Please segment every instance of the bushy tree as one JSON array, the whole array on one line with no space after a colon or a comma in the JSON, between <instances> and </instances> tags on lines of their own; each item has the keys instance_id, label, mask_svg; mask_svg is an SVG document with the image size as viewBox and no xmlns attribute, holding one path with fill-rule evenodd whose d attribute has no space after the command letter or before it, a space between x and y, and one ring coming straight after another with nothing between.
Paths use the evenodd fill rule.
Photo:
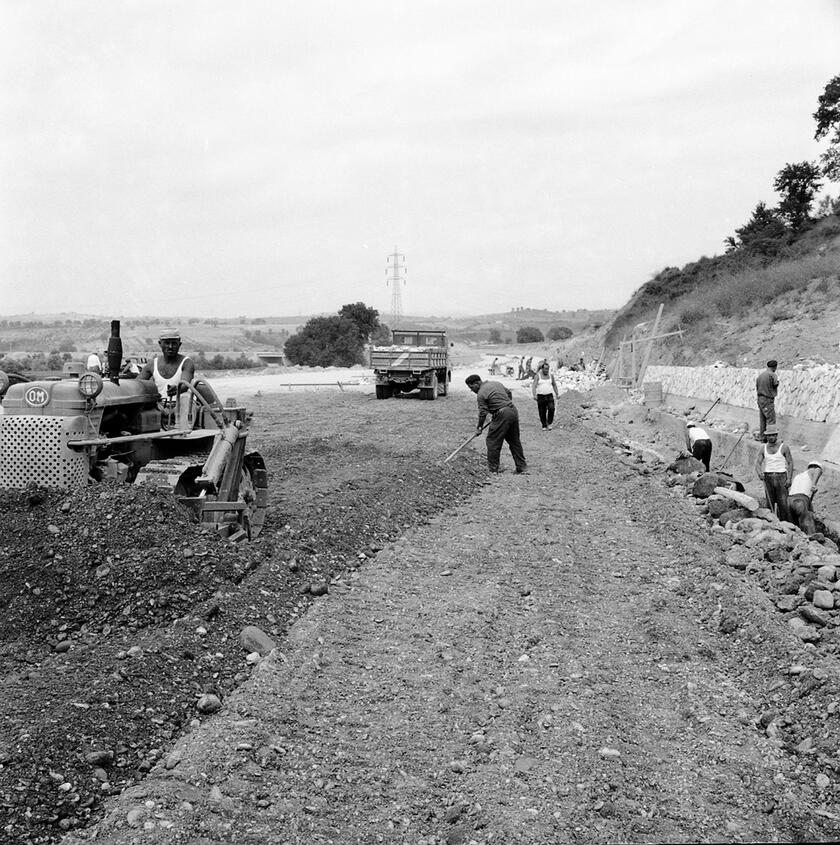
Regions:
<instances>
[{"instance_id":1,"label":"bushy tree","mask_svg":"<svg viewBox=\"0 0 840 845\"><path fill-rule=\"evenodd\" d=\"M554 341L565 340L573 336L573 332L571 328L564 326L556 326L549 329L547 333L548 339Z\"/></svg>"},{"instance_id":2,"label":"bushy tree","mask_svg":"<svg viewBox=\"0 0 840 845\"><path fill-rule=\"evenodd\" d=\"M531 326L524 326L517 329L516 336L517 343L528 343L541 342L544 340L544 336L539 328Z\"/></svg>"},{"instance_id":3,"label":"bushy tree","mask_svg":"<svg viewBox=\"0 0 840 845\"><path fill-rule=\"evenodd\" d=\"M364 345L379 326L378 312L360 302L343 306L337 315L312 318L294 335L285 342L285 354L290 363L308 366L350 366L364 362Z\"/></svg>"},{"instance_id":4,"label":"bushy tree","mask_svg":"<svg viewBox=\"0 0 840 845\"><path fill-rule=\"evenodd\" d=\"M748 253L758 255L774 255L777 251L788 233L783 221L775 209L767 209L765 202L759 202L756 206L749 221L741 227L736 230L735 236L726 239L727 251L743 248Z\"/></svg>"},{"instance_id":5,"label":"bushy tree","mask_svg":"<svg viewBox=\"0 0 840 845\"><path fill-rule=\"evenodd\" d=\"M373 332L370 339L371 343L378 345L389 345L391 342L391 330L389 326L385 324L380 324Z\"/></svg>"},{"instance_id":6,"label":"bushy tree","mask_svg":"<svg viewBox=\"0 0 840 845\"><path fill-rule=\"evenodd\" d=\"M346 304L339 310L338 315L341 318L347 318L356 324L360 339L363 344L367 342L372 334L379 327L378 310L368 307L361 302L350 304Z\"/></svg>"},{"instance_id":7,"label":"bushy tree","mask_svg":"<svg viewBox=\"0 0 840 845\"><path fill-rule=\"evenodd\" d=\"M502 342L502 338L500 330L495 328L489 329L489 343L497 344Z\"/></svg>"},{"instance_id":8,"label":"bushy tree","mask_svg":"<svg viewBox=\"0 0 840 845\"><path fill-rule=\"evenodd\" d=\"M817 125L815 136L816 141L829 135L829 146L821 156L822 168L822 174L831 181L840 181L840 74L831 79L818 99L818 107L813 116Z\"/></svg>"},{"instance_id":9,"label":"bushy tree","mask_svg":"<svg viewBox=\"0 0 840 845\"><path fill-rule=\"evenodd\" d=\"M780 215L794 232L800 231L810 219L810 208L821 184L819 167L811 162L801 162L787 165L778 173L774 183L774 188L782 197L777 210Z\"/></svg>"}]
</instances>

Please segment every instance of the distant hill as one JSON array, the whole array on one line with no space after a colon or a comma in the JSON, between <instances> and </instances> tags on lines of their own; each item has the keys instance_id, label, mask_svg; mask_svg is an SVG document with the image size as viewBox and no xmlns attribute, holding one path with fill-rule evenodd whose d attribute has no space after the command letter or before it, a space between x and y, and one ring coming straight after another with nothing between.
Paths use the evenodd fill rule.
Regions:
<instances>
[{"instance_id":1,"label":"distant hill","mask_svg":"<svg viewBox=\"0 0 840 845\"><path fill-rule=\"evenodd\" d=\"M489 343L492 331L504 343L514 343L518 329L528 325L537 328L545 335L553 327L566 327L576 335L587 329L596 330L605 324L616 312L609 310L584 310L554 311L532 308L523 308L506 312L463 317L404 317L400 323L407 328L414 320L419 326L445 328L451 340L484 344Z\"/></svg>"},{"instance_id":2,"label":"distant hill","mask_svg":"<svg viewBox=\"0 0 840 845\"><path fill-rule=\"evenodd\" d=\"M309 315L291 317L235 318L225 320L188 317L177 319L150 316L120 320L120 332L126 357L147 357L158 353L157 339L162 328L175 326L180 330L185 351L192 355L202 351L209 356L215 354L256 356L257 351L282 350L285 340L309 319ZM63 352L79 353L104 352L110 333L110 318L69 312L60 314L29 314L0 318L0 352L10 358L40 353ZM495 330L504 342L514 342L518 327L535 326L546 334L553 326L565 326L577 334L586 329L597 330L613 315L613 311L550 311L542 309L522 309L505 313L463 317L407 315L400 320L401 327L444 328L452 341L489 343L491 329ZM380 321L387 323L389 318L382 313Z\"/></svg>"}]
</instances>

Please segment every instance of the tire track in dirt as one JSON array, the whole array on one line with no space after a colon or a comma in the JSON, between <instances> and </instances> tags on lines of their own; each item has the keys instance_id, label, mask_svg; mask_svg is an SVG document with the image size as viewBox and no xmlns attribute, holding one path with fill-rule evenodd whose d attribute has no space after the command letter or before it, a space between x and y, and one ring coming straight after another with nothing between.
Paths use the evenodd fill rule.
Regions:
<instances>
[{"instance_id":1,"label":"tire track in dirt","mask_svg":"<svg viewBox=\"0 0 840 845\"><path fill-rule=\"evenodd\" d=\"M525 433L531 472L528 476L501 475L465 504L404 535L361 570L334 584L330 595L314 605L246 686L228 700L225 713L185 737L176 749L171 770L160 767L144 783L124 793L94 835L97 842L404 842L409 843L682 841L829 838L840 831L811 812L819 803L789 757L745 720L766 681L765 666L747 666L741 646L717 631L721 594L750 588L718 569L720 553L683 498L628 465L603 443L567 418L565 427L546 435ZM121 831L131 809L138 827Z\"/></svg>"}]
</instances>

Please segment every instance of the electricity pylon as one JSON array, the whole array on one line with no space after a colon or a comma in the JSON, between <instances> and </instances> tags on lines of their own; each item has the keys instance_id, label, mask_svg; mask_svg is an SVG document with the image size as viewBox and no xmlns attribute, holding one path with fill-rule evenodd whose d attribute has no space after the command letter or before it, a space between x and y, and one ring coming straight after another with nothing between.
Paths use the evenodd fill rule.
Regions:
<instances>
[{"instance_id":1,"label":"electricity pylon","mask_svg":"<svg viewBox=\"0 0 840 845\"><path fill-rule=\"evenodd\" d=\"M403 316L402 303L402 288L405 284L405 256L398 253L395 245L395 252L387 257L386 283L392 287L390 323L391 329L398 328Z\"/></svg>"}]
</instances>

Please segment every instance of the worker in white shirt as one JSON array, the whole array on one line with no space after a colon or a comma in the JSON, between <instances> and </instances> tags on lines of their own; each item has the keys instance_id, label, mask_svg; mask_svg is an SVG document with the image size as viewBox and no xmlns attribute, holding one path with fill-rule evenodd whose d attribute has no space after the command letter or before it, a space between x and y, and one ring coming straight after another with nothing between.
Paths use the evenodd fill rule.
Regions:
<instances>
[{"instance_id":1,"label":"worker in white shirt","mask_svg":"<svg viewBox=\"0 0 840 845\"><path fill-rule=\"evenodd\" d=\"M806 470L795 475L788 492L788 506L791 518L805 534L813 535L816 531L812 506L813 498L817 491L817 485L823 472L823 467L819 462L813 461L808 464Z\"/></svg>"},{"instance_id":2,"label":"worker in white shirt","mask_svg":"<svg viewBox=\"0 0 840 845\"><path fill-rule=\"evenodd\" d=\"M780 520L789 521L790 517L788 510L788 493L793 477L793 459L788 446L779 440L779 433L777 425L768 423L765 429L766 442L757 457L755 467L758 478L764 482L766 500L768 509L777 515Z\"/></svg>"},{"instance_id":3,"label":"worker in white shirt","mask_svg":"<svg viewBox=\"0 0 840 845\"><path fill-rule=\"evenodd\" d=\"M687 421L685 431L685 440L687 449L695 458L703 463L707 472L709 472L712 449L712 442L707 432L692 421Z\"/></svg>"}]
</instances>

